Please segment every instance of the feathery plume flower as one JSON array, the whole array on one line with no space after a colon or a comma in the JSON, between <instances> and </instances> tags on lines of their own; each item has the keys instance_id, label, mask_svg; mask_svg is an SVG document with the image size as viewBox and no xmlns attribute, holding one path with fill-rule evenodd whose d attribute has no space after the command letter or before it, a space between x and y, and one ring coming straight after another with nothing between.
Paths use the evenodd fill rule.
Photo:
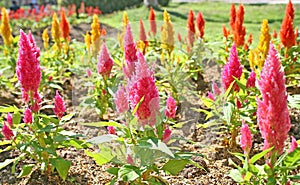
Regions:
<instances>
[{"instance_id":1,"label":"feathery plume flower","mask_svg":"<svg viewBox=\"0 0 300 185\"><path fill-rule=\"evenodd\" d=\"M2 133L4 136L6 140L11 140L14 136L13 132L12 131L8 126L5 121L4 124L2 128Z\"/></svg>"},{"instance_id":2,"label":"feathery plume flower","mask_svg":"<svg viewBox=\"0 0 300 185\"><path fill-rule=\"evenodd\" d=\"M151 7L150 6L149 18L150 30L150 34L154 36L156 35L157 29L155 17L155 13L153 8Z\"/></svg>"},{"instance_id":3,"label":"feathery plume flower","mask_svg":"<svg viewBox=\"0 0 300 185\"><path fill-rule=\"evenodd\" d=\"M205 21L205 20L203 16L202 12L199 12L196 19L196 23L199 33L199 37L203 39L204 35Z\"/></svg>"},{"instance_id":4,"label":"feathery plume flower","mask_svg":"<svg viewBox=\"0 0 300 185\"><path fill-rule=\"evenodd\" d=\"M92 76L92 72L90 68L88 67L87 66L86 71L87 77L91 77Z\"/></svg>"},{"instance_id":5,"label":"feathery plume flower","mask_svg":"<svg viewBox=\"0 0 300 185\"><path fill-rule=\"evenodd\" d=\"M47 50L49 45L49 41L48 28L45 28L42 34L43 44L45 49Z\"/></svg>"},{"instance_id":6,"label":"feathery plume flower","mask_svg":"<svg viewBox=\"0 0 300 185\"><path fill-rule=\"evenodd\" d=\"M236 101L236 106L239 110L240 109L242 108L242 104L240 100L238 98Z\"/></svg>"},{"instance_id":7,"label":"feathery plume flower","mask_svg":"<svg viewBox=\"0 0 300 185\"><path fill-rule=\"evenodd\" d=\"M113 59L112 59L106 46L105 42L103 42L101 51L100 55L98 59L97 69L99 74L101 74L103 76L109 77L112 67L114 63Z\"/></svg>"},{"instance_id":8,"label":"feathery plume flower","mask_svg":"<svg viewBox=\"0 0 300 185\"><path fill-rule=\"evenodd\" d=\"M167 99L166 104L166 108L165 113L166 117L171 118L175 118L176 114L177 107L176 102L170 95Z\"/></svg>"},{"instance_id":9,"label":"feathery plume flower","mask_svg":"<svg viewBox=\"0 0 300 185\"><path fill-rule=\"evenodd\" d=\"M63 99L60 95L58 91L56 91L56 93L54 105L55 106L53 110L56 116L60 119L61 119L63 115L66 111L66 107L65 103Z\"/></svg>"},{"instance_id":10,"label":"feathery plume flower","mask_svg":"<svg viewBox=\"0 0 300 185\"><path fill-rule=\"evenodd\" d=\"M92 40L91 39L91 33L88 31L87 31L84 38L85 43L88 53L90 53L91 45Z\"/></svg>"},{"instance_id":11,"label":"feathery plume flower","mask_svg":"<svg viewBox=\"0 0 300 185\"><path fill-rule=\"evenodd\" d=\"M290 153L294 151L298 146L298 144L296 140L292 135L291 137L291 141L292 139L291 146L289 152Z\"/></svg>"},{"instance_id":12,"label":"feathery plume flower","mask_svg":"<svg viewBox=\"0 0 300 185\"><path fill-rule=\"evenodd\" d=\"M137 51L135 42L134 42L132 33L131 28L129 22L127 25L124 41L124 49L125 61L125 65L123 62L123 70L124 74L127 78L131 78L135 70L135 63L137 60Z\"/></svg>"},{"instance_id":13,"label":"feathery plume flower","mask_svg":"<svg viewBox=\"0 0 300 185\"><path fill-rule=\"evenodd\" d=\"M285 11L286 15L289 15L293 21L294 19L294 8L292 3L291 0L289 0L289 1L286 7L286 13Z\"/></svg>"},{"instance_id":14,"label":"feathery plume flower","mask_svg":"<svg viewBox=\"0 0 300 185\"><path fill-rule=\"evenodd\" d=\"M8 124L11 128L13 125L12 114L10 113L9 114L8 112L7 117L6 119Z\"/></svg>"},{"instance_id":15,"label":"feathery plume flower","mask_svg":"<svg viewBox=\"0 0 300 185\"><path fill-rule=\"evenodd\" d=\"M191 10L190 9L188 16L187 24L188 32L187 37L188 43L190 46L194 46L193 45L195 39L195 35L196 29L195 31L194 16L194 12Z\"/></svg>"},{"instance_id":16,"label":"feathery plume flower","mask_svg":"<svg viewBox=\"0 0 300 185\"><path fill-rule=\"evenodd\" d=\"M255 87L256 75L254 71L252 70L247 80L246 84L246 88L248 88Z\"/></svg>"},{"instance_id":17,"label":"feathery plume flower","mask_svg":"<svg viewBox=\"0 0 300 185\"><path fill-rule=\"evenodd\" d=\"M287 14L283 20L280 31L280 38L283 45L287 48L289 48L295 45L296 44L296 40L294 32L293 24L293 20L290 15Z\"/></svg>"},{"instance_id":18,"label":"feathery plume flower","mask_svg":"<svg viewBox=\"0 0 300 185\"><path fill-rule=\"evenodd\" d=\"M277 37L277 33L275 28L273 31L273 38L276 39Z\"/></svg>"},{"instance_id":19,"label":"feathery plume flower","mask_svg":"<svg viewBox=\"0 0 300 185\"><path fill-rule=\"evenodd\" d=\"M117 135L116 131L114 126L108 126L107 129L109 134Z\"/></svg>"},{"instance_id":20,"label":"feathery plume flower","mask_svg":"<svg viewBox=\"0 0 300 185\"><path fill-rule=\"evenodd\" d=\"M212 84L212 88L213 94L218 96L219 95L221 94L221 91L217 84L213 81Z\"/></svg>"},{"instance_id":21,"label":"feathery plume flower","mask_svg":"<svg viewBox=\"0 0 300 185\"><path fill-rule=\"evenodd\" d=\"M235 30L235 26L236 16L236 12L235 5L236 4L232 3L230 11L230 26L233 32Z\"/></svg>"},{"instance_id":22,"label":"feathery plume flower","mask_svg":"<svg viewBox=\"0 0 300 185\"><path fill-rule=\"evenodd\" d=\"M28 108L26 108L24 112L24 115L23 122L29 124L30 122L30 125L33 121L32 111Z\"/></svg>"},{"instance_id":23,"label":"feathery plume flower","mask_svg":"<svg viewBox=\"0 0 300 185\"><path fill-rule=\"evenodd\" d=\"M164 23L162 27L161 36L161 47L166 50L167 50L169 54L173 51L174 47L174 32L173 25L170 19L170 17L167 11L165 9L163 15L164 19Z\"/></svg>"},{"instance_id":24,"label":"feathery plume flower","mask_svg":"<svg viewBox=\"0 0 300 185\"><path fill-rule=\"evenodd\" d=\"M100 29L100 25L98 17L98 15L94 14L93 19L93 21L91 25L91 39L92 49L93 55L99 54L98 53L100 49L100 35L101 37Z\"/></svg>"},{"instance_id":25,"label":"feathery plume flower","mask_svg":"<svg viewBox=\"0 0 300 185\"><path fill-rule=\"evenodd\" d=\"M271 42L268 56L266 60L260 76L258 83L262 96L262 100L257 99L257 119L259 128L263 138L264 138L264 149L267 149L271 147L275 147L271 153L281 154L283 150L285 140L286 140L291 126L287 104L287 96L285 84L285 79L284 72L281 65L277 52L274 48L273 44Z\"/></svg>"},{"instance_id":26,"label":"feathery plume flower","mask_svg":"<svg viewBox=\"0 0 300 185\"><path fill-rule=\"evenodd\" d=\"M164 131L163 135L161 140L165 143L168 143L170 141L172 134L172 132L169 128L168 126Z\"/></svg>"},{"instance_id":27,"label":"feathery plume flower","mask_svg":"<svg viewBox=\"0 0 300 185\"><path fill-rule=\"evenodd\" d=\"M178 41L181 42L182 42L182 38L180 33L178 33L177 36Z\"/></svg>"},{"instance_id":28,"label":"feathery plume flower","mask_svg":"<svg viewBox=\"0 0 300 185\"><path fill-rule=\"evenodd\" d=\"M133 159L131 155L129 153L127 156L127 163L131 165L134 165L135 164Z\"/></svg>"},{"instance_id":29,"label":"feathery plume flower","mask_svg":"<svg viewBox=\"0 0 300 185\"><path fill-rule=\"evenodd\" d=\"M4 45L8 47L12 44L13 40L11 26L10 28L9 22L9 18L7 13L6 8L3 7L2 9L2 13L0 29L0 33L4 41Z\"/></svg>"},{"instance_id":30,"label":"feathery plume flower","mask_svg":"<svg viewBox=\"0 0 300 185\"><path fill-rule=\"evenodd\" d=\"M141 18L140 21L140 29L139 36L139 40L137 44L137 48L139 48L142 53L145 54L146 52L146 48L148 47L148 43L146 34L143 21L142 20Z\"/></svg>"},{"instance_id":31,"label":"feathery plume flower","mask_svg":"<svg viewBox=\"0 0 300 185\"><path fill-rule=\"evenodd\" d=\"M250 33L248 36L247 44L248 42L248 44L252 44L253 39L253 35Z\"/></svg>"},{"instance_id":32,"label":"feathery plume flower","mask_svg":"<svg viewBox=\"0 0 300 185\"><path fill-rule=\"evenodd\" d=\"M246 30L245 26L243 26L244 18L244 7L241 3L239 7L239 8L236 13L236 16L234 28L234 41L237 46L243 46L245 40Z\"/></svg>"},{"instance_id":33,"label":"feathery plume flower","mask_svg":"<svg viewBox=\"0 0 300 185\"><path fill-rule=\"evenodd\" d=\"M40 101L40 99L38 93L38 88L40 84L41 78L40 62L39 60L40 52L39 48L37 48L33 37L30 31L28 35L28 36L22 31L24 30L20 30L19 48L18 53L18 58L17 65L16 69L17 77L21 85L22 95L24 102L28 102L29 98L34 99Z\"/></svg>"},{"instance_id":34,"label":"feathery plume flower","mask_svg":"<svg viewBox=\"0 0 300 185\"><path fill-rule=\"evenodd\" d=\"M155 84L155 78L153 72L149 70L146 62L144 57L142 53L138 52L138 56L139 62L137 62L135 74L128 83L127 87L128 97L133 111L138 104L139 106L135 114L138 118L142 125L149 124L147 125L153 126L156 122L156 116L159 111L159 94L157 88ZM143 98L143 100L140 104L140 102Z\"/></svg>"},{"instance_id":35,"label":"feathery plume flower","mask_svg":"<svg viewBox=\"0 0 300 185\"><path fill-rule=\"evenodd\" d=\"M116 92L114 100L117 110L118 113L121 114L125 112L129 109L129 104L127 94L124 87L123 86L119 86L117 92Z\"/></svg>"},{"instance_id":36,"label":"feathery plume flower","mask_svg":"<svg viewBox=\"0 0 300 185\"><path fill-rule=\"evenodd\" d=\"M248 155L252 147L252 135L250 130L248 124L246 124L244 120L242 120L241 135L240 143L242 150L243 148L244 154Z\"/></svg>"},{"instance_id":37,"label":"feathery plume flower","mask_svg":"<svg viewBox=\"0 0 300 185\"><path fill-rule=\"evenodd\" d=\"M207 95L207 97L213 101L215 101L216 100L214 96L214 94L209 91Z\"/></svg>"},{"instance_id":38,"label":"feathery plume flower","mask_svg":"<svg viewBox=\"0 0 300 185\"><path fill-rule=\"evenodd\" d=\"M58 48L59 47L60 49L60 34L61 34L60 32L59 21L58 21L56 13L54 13L52 18L52 22L51 33L52 37L55 42Z\"/></svg>"},{"instance_id":39,"label":"feathery plume flower","mask_svg":"<svg viewBox=\"0 0 300 185\"><path fill-rule=\"evenodd\" d=\"M129 22L129 19L126 11L124 11L123 14L122 21L123 27L125 30Z\"/></svg>"},{"instance_id":40,"label":"feathery plume flower","mask_svg":"<svg viewBox=\"0 0 300 185\"><path fill-rule=\"evenodd\" d=\"M70 34L69 36L70 30L70 26L68 20L66 18L65 12L63 8L61 14L61 19L60 26L62 33L61 31L62 36L66 41L70 39Z\"/></svg>"},{"instance_id":41,"label":"feathery plume flower","mask_svg":"<svg viewBox=\"0 0 300 185\"><path fill-rule=\"evenodd\" d=\"M233 77L240 79L240 78L242 74L242 67L239 60L237 51L236 47L235 43L231 48L229 60L225 65L222 72L222 81L224 89L227 90L232 82L234 81L234 79ZM234 82L233 88L235 91L239 91L239 86Z\"/></svg>"},{"instance_id":42,"label":"feathery plume flower","mask_svg":"<svg viewBox=\"0 0 300 185\"><path fill-rule=\"evenodd\" d=\"M227 41L228 39L229 33L229 29L228 31L226 27L224 24L222 28L223 34L223 35L226 39Z\"/></svg>"},{"instance_id":43,"label":"feathery plume flower","mask_svg":"<svg viewBox=\"0 0 300 185\"><path fill-rule=\"evenodd\" d=\"M271 37L270 33L269 35L270 28L269 30L268 20L266 19L264 19L262 23L261 32L259 43L257 49L259 54L258 55L257 62L257 66L261 69L263 67L265 59L266 59L269 49L269 48Z\"/></svg>"}]
</instances>

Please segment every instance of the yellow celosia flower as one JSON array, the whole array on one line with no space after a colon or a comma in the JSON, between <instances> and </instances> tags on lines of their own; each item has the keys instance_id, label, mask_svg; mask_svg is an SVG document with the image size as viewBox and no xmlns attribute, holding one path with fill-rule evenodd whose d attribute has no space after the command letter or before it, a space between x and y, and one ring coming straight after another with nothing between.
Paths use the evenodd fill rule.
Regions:
<instances>
[{"instance_id":1,"label":"yellow celosia flower","mask_svg":"<svg viewBox=\"0 0 300 185\"><path fill-rule=\"evenodd\" d=\"M53 14L52 23L51 34L53 39L58 47L59 49L60 47L60 27L57 17L56 13Z\"/></svg>"},{"instance_id":2,"label":"yellow celosia flower","mask_svg":"<svg viewBox=\"0 0 300 185\"><path fill-rule=\"evenodd\" d=\"M12 44L13 40L12 33L12 31L9 24L9 18L7 12L5 8L2 8L2 19L1 23L2 22L0 26L0 33L4 41L4 45L8 47Z\"/></svg>"},{"instance_id":3,"label":"yellow celosia flower","mask_svg":"<svg viewBox=\"0 0 300 185\"><path fill-rule=\"evenodd\" d=\"M85 36L84 39L85 43L88 53L90 53L91 41L91 35L89 31L87 31Z\"/></svg>"},{"instance_id":4,"label":"yellow celosia flower","mask_svg":"<svg viewBox=\"0 0 300 185\"><path fill-rule=\"evenodd\" d=\"M48 32L48 28L44 29L44 30L42 34L43 44L45 49L47 50L48 49L49 37Z\"/></svg>"},{"instance_id":5,"label":"yellow celosia flower","mask_svg":"<svg viewBox=\"0 0 300 185\"><path fill-rule=\"evenodd\" d=\"M126 31L126 27L129 22L129 19L126 11L124 11L122 21L123 25L123 29L124 27Z\"/></svg>"},{"instance_id":6,"label":"yellow celosia flower","mask_svg":"<svg viewBox=\"0 0 300 185\"><path fill-rule=\"evenodd\" d=\"M167 50L169 54L173 51L174 47L174 31L172 23L170 19L170 17L167 11L165 10L163 15L164 19L164 23L162 28L161 37L161 47L166 50Z\"/></svg>"},{"instance_id":7,"label":"yellow celosia flower","mask_svg":"<svg viewBox=\"0 0 300 185\"><path fill-rule=\"evenodd\" d=\"M96 14L94 14L93 19L93 21L91 25L91 42L93 51L93 55L97 55L100 49L100 37L101 35L100 30L100 25L98 17Z\"/></svg>"},{"instance_id":8,"label":"yellow celosia flower","mask_svg":"<svg viewBox=\"0 0 300 185\"><path fill-rule=\"evenodd\" d=\"M271 35L269 34L270 30L269 28L268 21L267 19L264 19L262 23L261 32L259 43L257 48L258 52L258 60L257 65L261 70L263 66L268 53L270 41L271 39Z\"/></svg>"}]
</instances>

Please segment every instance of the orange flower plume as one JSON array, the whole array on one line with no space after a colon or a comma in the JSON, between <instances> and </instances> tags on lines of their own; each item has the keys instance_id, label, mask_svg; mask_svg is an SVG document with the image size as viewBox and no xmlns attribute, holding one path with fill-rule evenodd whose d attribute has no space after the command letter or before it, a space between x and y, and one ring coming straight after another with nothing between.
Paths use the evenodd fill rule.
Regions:
<instances>
[{"instance_id":1,"label":"orange flower plume","mask_svg":"<svg viewBox=\"0 0 300 185\"><path fill-rule=\"evenodd\" d=\"M227 41L228 39L228 37L230 33L229 29L228 31L225 25L223 25L222 30L223 31L223 35L226 39Z\"/></svg>"},{"instance_id":2,"label":"orange flower plume","mask_svg":"<svg viewBox=\"0 0 300 185\"><path fill-rule=\"evenodd\" d=\"M232 30L233 31L235 27L236 15L236 11L234 2L231 6L230 15L230 26Z\"/></svg>"},{"instance_id":3,"label":"orange flower plume","mask_svg":"<svg viewBox=\"0 0 300 185\"><path fill-rule=\"evenodd\" d=\"M66 40L69 40L70 38L69 34L70 32L70 26L68 20L66 18L65 12L66 11L62 10L61 15L61 23L60 21L61 33L62 37Z\"/></svg>"},{"instance_id":4,"label":"orange flower plume","mask_svg":"<svg viewBox=\"0 0 300 185\"><path fill-rule=\"evenodd\" d=\"M234 42L235 42L237 46L243 46L245 39L246 31L246 29L243 25L244 19L244 7L241 3L239 7L239 8L236 13L236 17L234 31Z\"/></svg>"},{"instance_id":5,"label":"orange flower plume","mask_svg":"<svg viewBox=\"0 0 300 185\"><path fill-rule=\"evenodd\" d=\"M280 38L283 45L287 48L289 48L295 45L296 44L296 40L294 32L293 23L294 13L294 9L292 4L290 0L286 8L286 13L281 26L280 33Z\"/></svg>"},{"instance_id":6,"label":"orange flower plume","mask_svg":"<svg viewBox=\"0 0 300 185\"><path fill-rule=\"evenodd\" d=\"M196 19L196 23L199 33L199 37L203 39L204 35L205 21L205 20L203 16L202 12L199 12Z\"/></svg>"},{"instance_id":7,"label":"orange flower plume","mask_svg":"<svg viewBox=\"0 0 300 185\"><path fill-rule=\"evenodd\" d=\"M289 1L286 7L286 16L287 14L291 16L292 20L294 20L294 8L292 3L291 0L289 0Z\"/></svg>"},{"instance_id":8,"label":"orange flower plume","mask_svg":"<svg viewBox=\"0 0 300 185\"><path fill-rule=\"evenodd\" d=\"M189 12L187 23L188 33L187 35L188 43L190 46L194 46L193 45L195 38L195 30L194 17L194 13L191 9Z\"/></svg>"},{"instance_id":9,"label":"orange flower plume","mask_svg":"<svg viewBox=\"0 0 300 185\"><path fill-rule=\"evenodd\" d=\"M157 31L157 29L155 17L155 13L153 8L151 6L150 8L149 17L150 29L150 33L154 35L152 36L155 36Z\"/></svg>"},{"instance_id":10,"label":"orange flower plume","mask_svg":"<svg viewBox=\"0 0 300 185\"><path fill-rule=\"evenodd\" d=\"M274 29L273 34L273 38L276 39L277 38L277 34L276 29Z\"/></svg>"}]
</instances>

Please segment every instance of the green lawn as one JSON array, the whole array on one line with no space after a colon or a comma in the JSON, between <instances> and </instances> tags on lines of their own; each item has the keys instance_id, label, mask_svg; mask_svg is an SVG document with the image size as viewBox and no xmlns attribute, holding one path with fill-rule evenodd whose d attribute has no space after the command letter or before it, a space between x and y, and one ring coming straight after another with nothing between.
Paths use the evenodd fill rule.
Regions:
<instances>
[{"instance_id":1,"label":"green lawn","mask_svg":"<svg viewBox=\"0 0 300 185\"><path fill-rule=\"evenodd\" d=\"M191 8L196 14L200 11L202 12L206 21L205 30L205 38L209 41L220 41L222 34L222 24L229 28L229 15L231 4L220 2L204 2L200 3L172 3L165 9L170 13L172 22L174 23L174 27L176 34L180 32L183 38L186 34L187 15ZM279 34L281 23L285 13L285 5L269 5L267 4L263 5L244 5L245 9L245 19L244 24L246 28L247 35L252 32L255 44L259 39L260 29L261 23L263 19L268 19L271 32L272 34L275 28ZM149 12L147 8L142 6L137 8L127 9L126 11L128 15L136 37L138 36L138 23L139 19L148 20L148 14ZM116 28L120 28L122 24L121 23L123 11L118 12L100 17L100 22L110 25ZM297 11L300 12L300 5L294 5L295 9L295 15L294 26L296 27L300 25L300 16L297 16ZM156 10L156 19L160 25L161 24L164 16L162 15L164 8L160 9ZM146 30L149 23L145 22ZM236 7L238 7L237 3Z\"/></svg>"}]
</instances>

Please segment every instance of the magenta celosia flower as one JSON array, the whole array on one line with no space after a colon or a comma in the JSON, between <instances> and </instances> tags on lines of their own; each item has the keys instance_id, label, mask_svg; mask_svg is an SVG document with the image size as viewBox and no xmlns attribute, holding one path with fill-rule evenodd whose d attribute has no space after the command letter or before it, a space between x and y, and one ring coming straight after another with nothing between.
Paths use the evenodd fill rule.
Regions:
<instances>
[{"instance_id":1,"label":"magenta celosia flower","mask_svg":"<svg viewBox=\"0 0 300 185\"><path fill-rule=\"evenodd\" d=\"M135 114L139 119L143 125L148 124L152 127L156 122L156 116L159 110L159 96L157 88L155 84L155 79L152 71L149 70L146 62L144 57L142 53L138 52L138 57L139 61L137 63L135 75L131 78L128 84L127 88L128 96L132 110L136 107L143 98L143 100L139 106Z\"/></svg>"},{"instance_id":2,"label":"magenta celosia flower","mask_svg":"<svg viewBox=\"0 0 300 185\"><path fill-rule=\"evenodd\" d=\"M243 119L242 121L241 134L240 143L242 150L243 148L244 154L248 155L252 147L252 137L251 132L248 126Z\"/></svg>"},{"instance_id":3,"label":"magenta celosia flower","mask_svg":"<svg viewBox=\"0 0 300 185\"><path fill-rule=\"evenodd\" d=\"M22 31L24 30L20 30L19 48L18 53L17 67L16 68L17 77L21 85L22 95L24 102L28 102L30 97L29 96L32 98L36 97L38 93L38 88L40 84L41 79L41 75L40 64L38 57L40 56L40 52L39 48L37 48L33 37L31 33L28 34L28 36Z\"/></svg>"},{"instance_id":4,"label":"magenta celosia flower","mask_svg":"<svg viewBox=\"0 0 300 185\"><path fill-rule=\"evenodd\" d=\"M66 110L66 106L64 101L62 97L60 95L58 91L56 91L56 93L54 105L55 106L53 110L55 114L59 119L62 118L62 117Z\"/></svg>"},{"instance_id":5,"label":"magenta celosia flower","mask_svg":"<svg viewBox=\"0 0 300 185\"><path fill-rule=\"evenodd\" d=\"M291 137L291 141L292 139L291 146L289 152L290 153L294 151L298 146L298 144L296 140L292 135Z\"/></svg>"},{"instance_id":6,"label":"magenta celosia flower","mask_svg":"<svg viewBox=\"0 0 300 185\"><path fill-rule=\"evenodd\" d=\"M125 112L129 109L129 104L127 94L124 87L123 86L119 86L117 91L115 95L114 101L116 105L117 111L120 115L121 114Z\"/></svg>"},{"instance_id":7,"label":"magenta celosia flower","mask_svg":"<svg viewBox=\"0 0 300 185\"><path fill-rule=\"evenodd\" d=\"M7 117L6 119L8 124L11 128L13 125L12 114L10 113L9 114L8 112Z\"/></svg>"},{"instance_id":8,"label":"magenta celosia flower","mask_svg":"<svg viewBox=\"0 0 300 185\"><path fill-rule=\"evenodd\" d=\"M177 107L176 102L170 95L167 99L166 104L166 108L165 113L166 117L171 118L175 118L176 114Z\"/></svg>"},{"instance_id":9,"label":"magenta celosia flower","mask_svg":"<svg viewBox=\"0 0 300 185\"><path fill-rule=\"evenodd\" d=\"M269 53L262 70L260 79L258 83L262 96L262 100L257 99L257 119L259 128L263 138L264 138L264 149L274 147L272 153L277 153L281 154L283 150L284 145L284 141L286 140L291 126L288 108L287 105L287 96L285 84L285 79L284 72L279 59L278 54L271 42L269 49Z\"/></svg>"},{"instance_id":10,"label":"magenta celosia flower","mask_svg":"<svg viewBox=\"0 0 300 185\"><path fill-rule=\"evenodd\" d=\"M239 102L238 98L236 101L236 105L238 109L241 109L242 108L242 104L240 100Z\"/></svg>"},{"instance_id":11,"label":"magenta celosia flower","mask_svg":"<svg viewBox=\"0 0 300 185\"><path fill-rule=\"evenodd\" d=\"M218 86L215 82L212 82L212 88L213 94L218 96L219 95L221 94L221 91Z\"/></svg>"},{"instance_id":12,"label":"magenta celosia flower","mask_svg":"<svg viewBox=\"0 0 300 185\"><path fill-rule=\"evenodd\" d=\"M254 71L251 71L250 75L249 76L246 84L246 88L248 88L255 87L256 75Z\"/></svg>"},{"instance_id":13,"label":"magenta celosia flower","mask_svg":"<svg viewBox=\"0 0 300 185\"><path fill-rule=\"evenodd\" d=\"M2 133L4 136L6 140L11 140L14 136L13 132L12 131L6 123L5 121L4 124L2 128Z\"/></svg>"},{"instance_id":14,"label":"magenta celosia flower","mask_svg":"<svg viewBox=\"0 0 300 185\"><path fill-rule=\"evenodd\" d=\"M215 99L214 94L213 94L209 91L207 95L207 98L212 99L210 100L215 101Z\"/></svg>"},{"instance_id":15,"label":"magenta celosia flower","mask_svg":"<svg viewBox=\"0 0 300 185\"><path fill-rule=\"evenodd\" d=\"M233 81L234 83L234 77L238 79L240 79L240 78L242 74L242 67L239 60L238 55L236 48L236 45L234 44L231 49L229 60L225 65L222 72L222 81L224 89L227 90L231 84ZM239 91L239 86L235 83L233 87L233 88L235 91Z\"/></svg>"},{"instance_id":16,"label":"magenta celosia flower","mask_svg":"<svg viewBox=\"0 0 300 185\"><path fill-rule=\"evenodd\" d=\"M90 68L88 66L86 70L87 77L91 77L92 76L92 72Z\"/></svg>"},{"instance_id":17,"label":"magenta celosia flower","mask_svg":"<svg viewBox=\"0 0 300 185\"><path fill-rule=\"evenodd\" d=\"M24 115L23 122L28 124L29 122L31 124L33 121L32 111L28 108L26 108L24 112Z\"/></svg>"},{"instance_id":18,"label":"magenta celosia flower","mask_svg":"<svg viewBox=\"0 0 300 185\"><path fill-rule=\"evenodd\" d=\"M114 127L115 126L108 126L107 129L109 134L117 135L116 131Z\"/></svg>"},{"instance_id":19,"label":"magenta celosia flower","mask_svg":"<svg viewBox=\"0 0 300 185\"><path fill-rule=\"evenodd\" d=\"M103 75L101 76L107 76L107 78L110 74L113 64L114 63L112 58L111 57L105 43L105 41L102 45L102 47L99 58L98 59L97 69L99 74Z\"/></svg>"},{"instance_id":20,"label":"magenta celosia flower","mask_svg":"<svg viewBox=\"0 0 300 185\"><path fill-rule=\"evenodd\" d=\"M168 128L167 127L164 131L163 135L161 140L165 143L168 143L170 140L172 135L172 131Z\"/></svg>"}]
</instances>

